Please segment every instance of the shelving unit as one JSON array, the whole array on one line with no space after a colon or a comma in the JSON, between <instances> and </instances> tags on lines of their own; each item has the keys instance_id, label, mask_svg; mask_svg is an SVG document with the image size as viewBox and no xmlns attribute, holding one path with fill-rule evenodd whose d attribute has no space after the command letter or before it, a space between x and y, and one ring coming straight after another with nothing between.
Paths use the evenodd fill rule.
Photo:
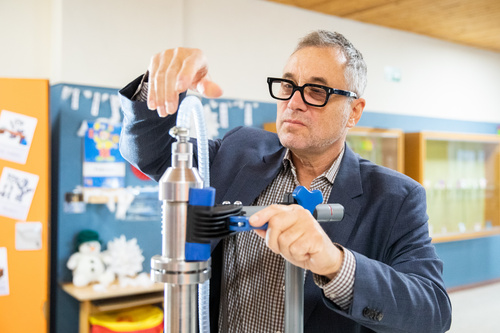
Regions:
<instances>
[{"instance_id":1,"label":"shelving unit","mask_svg":"<svg viewBox=\"0 0 500 333\"><path fill-rule=\"evenodd\" d=\"M429 220L431 235L436 243L441 242L483 237L500 233L500 136L494 135L433 132L405 133L405 173L419 182L426 188Z\"/></svg>"},{"instance_id":2,"label":"shelving unit","mask_svg":"<svg viewBox=\"0 0 500 333\"><path fill-rule=\"evenodd\" d=\"M404 171L404 131L397 129L384 129L364 127L355 127L349 130L346 141L351 149L362 157L375 163L403 173Z\"/></svg>"},{"instance_id":3,"label":"shelving unit","mask_svg":"<svg viewBox=\"0 0 500 333\"><path fill-rule=\"evenodd\" d=\"M80 306L79 317L79 333L86 333L90 332L90 328L89 319L91 315L103 312L130 308L142 305L157 304L161 305L163 303L164 295L163 296L164 284L156 283L146 286L131 286L123 287L119 285L118 281L115 282L102 291L96 291L92 285L81 287L76 287L71 283L62 284L62 289L67 293L79 301Z\"/></svg>"}]
</instances>

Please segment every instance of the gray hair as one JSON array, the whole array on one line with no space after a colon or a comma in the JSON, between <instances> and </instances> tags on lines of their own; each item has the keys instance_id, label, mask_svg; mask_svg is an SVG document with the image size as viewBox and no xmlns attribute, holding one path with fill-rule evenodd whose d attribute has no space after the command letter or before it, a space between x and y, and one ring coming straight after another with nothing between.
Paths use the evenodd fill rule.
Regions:
<instances>
[{"instance_id":1,"label":"gray hair","mask_svg":"<svg viewBox=\"0 0 500 333\"><path fill-rule=\"evenodd\" d=\"M367 67L362 55L353 45L353 44L340 33L323 30L318 30L310 33L301 39L300 40L294 52L306 47L331 47L339 49L343 54L347 61L345 67L345 78L349 89L361 97L364 92L367 82Z\"/></svg>"}]
</instances>

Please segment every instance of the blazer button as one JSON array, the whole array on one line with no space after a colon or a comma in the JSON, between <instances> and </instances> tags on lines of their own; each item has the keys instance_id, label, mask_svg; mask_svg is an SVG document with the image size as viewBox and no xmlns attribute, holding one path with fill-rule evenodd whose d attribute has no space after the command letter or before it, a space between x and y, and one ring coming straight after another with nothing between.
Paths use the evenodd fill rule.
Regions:
<instances>
[{"instance_id":1,"label":"blazer button","mask_svg":"<svg viewBox=\"0 0 500 333\"><path fill-rule=\"evenodd\" d=\"M363 316L369 318L369 319L373 319L374 313L374 312L371 308L367 307L365 307L362 312Z\"/></svg>"},{"instance_id":2,"label":"blazer button","mask_svg":"<svg viewBox=\"0 0 500 333\"><path fill-rule=\"evenodd\" d=\"M382 312L377 312L375 319L380 322L383 318L383 316L384 316Z\"/></svg>"}]
</instances>

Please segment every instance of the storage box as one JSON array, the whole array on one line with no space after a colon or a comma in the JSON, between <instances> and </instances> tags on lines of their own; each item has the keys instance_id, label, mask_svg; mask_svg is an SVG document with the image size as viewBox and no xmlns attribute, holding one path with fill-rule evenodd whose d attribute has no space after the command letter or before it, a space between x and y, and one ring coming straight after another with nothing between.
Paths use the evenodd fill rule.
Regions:
<instances>
[{"instance_id":1,"label":"storage box","mask_svg":"<svg viewBox=\"0 0 500 333\"><path fill-rule=\"evenodd\" d=\"M106 312L90 316L91 333L163 333L163 314L162 310L154 306L142 306L125 310Z\"/></svg>"}]
</instances>

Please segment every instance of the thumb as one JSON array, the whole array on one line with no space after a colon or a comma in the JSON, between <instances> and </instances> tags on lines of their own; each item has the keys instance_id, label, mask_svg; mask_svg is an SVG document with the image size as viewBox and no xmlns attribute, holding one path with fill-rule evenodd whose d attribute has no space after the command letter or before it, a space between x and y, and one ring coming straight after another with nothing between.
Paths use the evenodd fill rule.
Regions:
<instances>
[{"instance_id":1,"label":"thumb","mask_svg":"<svg viewBox=\"0 0 500 333\"><path fill-rule=\"evenodd\" d=\"M209 78L205 77L198 82L196 86L196 90L200 93L208 98L215 98L220 97L223 93L223 91L220 86L211 80Z\"/></svg>"}]
</instances>

